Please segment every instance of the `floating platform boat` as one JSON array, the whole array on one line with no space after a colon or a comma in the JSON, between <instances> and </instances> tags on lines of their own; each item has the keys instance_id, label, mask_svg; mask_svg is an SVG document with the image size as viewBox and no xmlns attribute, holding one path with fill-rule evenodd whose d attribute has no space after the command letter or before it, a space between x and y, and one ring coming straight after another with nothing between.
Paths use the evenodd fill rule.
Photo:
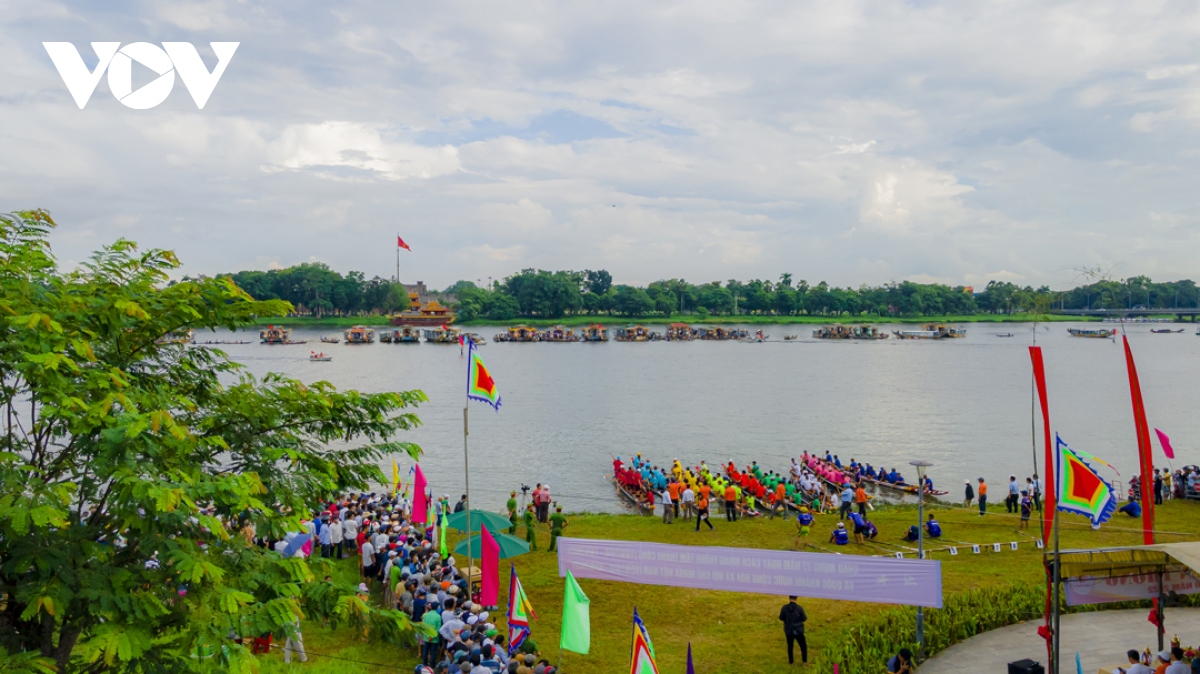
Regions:
<instances>
[{"instance_id":1,"label":"floating platform boat","mask_svg":"<svg viewBox=\"0 0 1200 674\"><path fill-rule=\"evenodd\" d=\"M640 325L632 325L621 328L616 328L614 338L617 342L645 342L651 340L651 334L647 329Z\"/></svg>"},{"instance_id":2,"label":"floating platform boat","mask_svg":"<svg viewBox=\"0 0 1200 674\"><path fill-rule=\"evenodd\" d=\"M508 327L507 332L497 334L493 337L493 341L500 342L519 342L524 343L541 341L540 333L533 327L526 325L517 325Z\"/></svg>"},{"instance_id":3,"label":"floating platform boat","mask_svg":"<svg viewBox=\"0 0 1200 674\"><path fill-rule=\"evenodd\" d=\"M844 326L840 324L833 325L820 328L813 331L812 336L817 339L842 340L887 340L890 335L886 332L879 331L877 327L868 325L854 326Z\"/></svg>"},{"instance_id":4,"label":"floating platform boat","mask_svg":"<svg viewBox=\"0 0 1200 674\"><path fill-rule=\"evenodd\" d=\"M1070 335L1076 337L1102 339L1112 338L1118 332L1114 329L1094 328L1068 328L1067 330Z\"/></svg>"},{"instance_id":5,"label":"floating platform boat","mask_svg":"<svg viewBox=\"0 0 1200 674\"><path fill-rule=\"evenodd\" d=\"M461 331L455 328L451 328L447 326L442 326L441 328L433 330L428 329L423 331L424 337L426 342L440 344L459 344Z\"/></svg>"},{"instance_id":6,"label":"floating platform boat","mask_svg":"<svg viewBox=\"0 0 1200 674\"><path fill-rule=\"evenodd\" d=\"M547 342L573 342L580 341L579 337L575 335L573 331L562 325L558 325L545 331L539 335L540 341Z\"/></svg>"},{"instance_id":7,"label":"floating platform boat","mask_svg":"<svg viewBox=\"0 0 1200 674\"><path fill-rule=\"evenodd\" d=\"M374 342L375 334L374 330L361 325L357 325L343 331L344 340L346 344L369 344Z\"/></svg>"},{"instance_id":8,"label":"floating platform boat","mask_svg":"<svg viewBox=\"0 0 1200 674\"><path fill-rule=\"evenodd\" d=\"M962 338L966 336L967 330L959 328L949 327L943 324L932 323L923 325L920 330L905 330L893 331L893 334L899 339L937 340L942 339Z\"/></svg>"},{"instance_id":9,"label":"floating platform boat","mask_svg":"<svg viewBox=\"0 0 1200 674\"><path fill-rule=\"evenodd\" d=\"M265 329L260 331L260 342L263 344L290 344L297 343L290 340L290 329L279 326L270 325Z\"/></svg>"},{"instance_id":10,"label":"floating platform boat","mask_svg":"<svg viewBox=\"0 0 1200 674\"><path fill-rule=\"evenodd\" d=\"M582 330L581 341L586 342L607 342L609 338L607 329L602 324L591 324Z\"/></svg>"}]
</instances>

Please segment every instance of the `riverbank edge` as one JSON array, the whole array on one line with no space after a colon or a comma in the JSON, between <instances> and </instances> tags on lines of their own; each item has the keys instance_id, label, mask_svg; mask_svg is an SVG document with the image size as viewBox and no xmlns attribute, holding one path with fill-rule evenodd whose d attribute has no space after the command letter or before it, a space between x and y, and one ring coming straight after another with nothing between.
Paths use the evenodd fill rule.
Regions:
<instances>
[{"instance_id":1,"label":"riverbank edge","mask_svg":"<svg viewBox=\"0 0 1200 674\"><path fill-rule=\"evenodd\" d=\"M900 317L859 316L828 317L820 316L770 316L750 315L728 316L691 315L634 317L608 316L566 316L556 319L527 318L507 320L480 319L453 323L454 327L528 325L536 327L567 326L583 326L595 323L614 326L631 324L660 325L679 323L714 325L772 325L889 324L956 323L1034 323L1033 314ZM320 317L298 316L259 318L256 323L261 326L276 325L291 327L328 327L345 328L357 325L378 327L391 325L389 317L378 315L348 317ZM1100 320L1092 317L1044 315L1037 317L1039 322L1087 322Z\"/></svg>"}]
</instances>

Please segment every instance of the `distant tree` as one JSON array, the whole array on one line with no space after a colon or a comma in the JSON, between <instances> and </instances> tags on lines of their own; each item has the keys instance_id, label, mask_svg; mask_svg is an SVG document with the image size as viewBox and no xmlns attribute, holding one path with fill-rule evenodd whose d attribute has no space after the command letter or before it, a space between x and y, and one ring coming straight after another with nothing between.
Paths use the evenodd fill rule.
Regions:
<instances>
[{"instance_id":1,"label":"distant tree","mask_svg":"<svg viewBox=\"0 0 1200 674\"><path fill-rule=\"evenodd\" d=\"M612 284L612 278L610 273L605 270L592 271L591 269L584 272L584 289L598 296L607 293Z\"/></svg>"},{"instance_id":2,"label":"distant tree","mask_svg":"<svg viewBox=\"0 0 1200 674\"><path fill-rule=\"evenodd\" d=\"M655 305L645 290L626 285L615 286L616 293L613 303L613 311L618 314L626 316L643 316L655 311Z\"/></svg>"}]
</instances>

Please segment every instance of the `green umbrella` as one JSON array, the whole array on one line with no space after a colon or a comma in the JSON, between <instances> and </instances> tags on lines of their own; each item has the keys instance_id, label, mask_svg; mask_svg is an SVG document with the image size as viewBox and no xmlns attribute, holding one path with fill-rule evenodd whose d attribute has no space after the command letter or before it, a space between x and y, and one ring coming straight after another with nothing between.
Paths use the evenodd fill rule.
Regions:
<instances>
[{"instance_id":1,"label":"green umbrella","mask_svg":"<svg viewBox=\"0 0 1200 674\"><path fill-rule=\"evenodd\" d=\"M486 524L488 528L494 532L510 528L511 524L507 517L492 512L475 509L470 511L471 521L471 532L479 532L481 524ZM467 531L467 511L450 514L447 525L459 531Z\"/></svg>"},{"instance_id":2,"label":"green umbrella","mask_svg":"<svg viewBox=\"0 0 1200 674\"><path fill-rule=\"evenodd\" d=\"M527 542L517 537L503 533L492 532L491 534L498 544L500 549L499 558L505 559L525 554L531 551ZM454 552L458 555L469 555L477 559L481 559L481 538L478 534L462 541L455 545ZM468 554L468 544L471 550ZM474 524L474 517L471 523Z\"/></svg>"}]
</instances>

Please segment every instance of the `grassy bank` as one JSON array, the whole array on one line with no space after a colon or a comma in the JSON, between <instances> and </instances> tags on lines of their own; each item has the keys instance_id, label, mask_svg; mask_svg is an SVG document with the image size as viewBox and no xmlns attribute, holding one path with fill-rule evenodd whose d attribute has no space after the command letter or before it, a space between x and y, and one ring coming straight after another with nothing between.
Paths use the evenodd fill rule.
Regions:
<instances>
[{"instance_id":1,"label":"grassy bank","mask_svg":"<svg viewBox=\"0 0 1200 674\"><path fill-rule=\"evenodd\" d=\"M548 327L556 325L583 326L593 323L615 326L635 323L655 325L677 322L712 325L721 324L777 325L794 324L810 324L825 325L835 323L851 324L868 323L1024 323L1033 321L1033 314L994 315L990 314L913 317L869 316L784 316L764 315L704 316L697 314L687 315L631 317L599 315L575 315L554 319L523 318L504 321L484 319L454 322L455 327L526 325ZM391 325L386 316L373 315L352 317L283 317L257 320L260 325L272 324L299 327L315 327L346 328L355 325L380 326ZM1044 322L1097 320L1079 317L1050 315L1039 318Z\"/></svg>"},{"instance_id":2,"label":"grassy bank","mask_svg":"<svg viewBox=\"0 0 1200 674\"><path fill-rule=\"evenodd\" d=\"M683 674L688 642L693 648L697 672L715 674L781 670L787 666L778 612L785 598L584 580L579 581L591 600L592 644L590 655L565 654L564 669L572 674L617 672L628 666L631 614L635 605L649 629L663 674ZM1038 584L1043 578L1040 551L1032 544L1038 528L1035 521L1028 533L1017 531L1017 517L994 511L981 519L975 510L943 506L931 507L946 531L940 545L959 545L957 557L931 543L932 557L942 562L944 595L948 597L978 588L1005 587L1012 583ZM694 532L690 522L663 525L659 519L632 515L572 515L568 535L585 538L649 541L691 545L792 549L795 525L790 521L761 518L730 523L714 518L715 531ZM363 673L413 671L415 651L367 646L350 635L305 624L305 640L311 651L343 659L314 656L304 671ZM556 662L563 590L555 555L546 552L548 533L540 530L539 551L513 560L539 618L532 628L544 656ZM848 601L801 599L809 617L810 660L849 627L877 613L886 606ZM1064 516L1061 539L1063 548L1140 544L1138 521L1121 516L1094 532L1083 518ZM838 552L869 555L890 554L901 549L900 535L917 519L915 506L882 507L871 517L880 529L879 544L839 547ZM1158 509L1158 529L1162 543L1200 538L1200 504L1171 501ZM836 551L826 540L836 520L830 515L819 517L810 539L819 553ZM1003 543L1002 552L973 555L964 543ZM271 655L264 672L288 671L277 653ZM338 574L354 575L351 560L339 564ZM373 667L344 660L387 664L389 668ZM502 582L501 602L506 602L506 584ZM1020 543L1018 551L1009 550L1011 540ZM1030 653L1037 652L1038 644L1030 643Z\"/></svg>"}]
</instances>

